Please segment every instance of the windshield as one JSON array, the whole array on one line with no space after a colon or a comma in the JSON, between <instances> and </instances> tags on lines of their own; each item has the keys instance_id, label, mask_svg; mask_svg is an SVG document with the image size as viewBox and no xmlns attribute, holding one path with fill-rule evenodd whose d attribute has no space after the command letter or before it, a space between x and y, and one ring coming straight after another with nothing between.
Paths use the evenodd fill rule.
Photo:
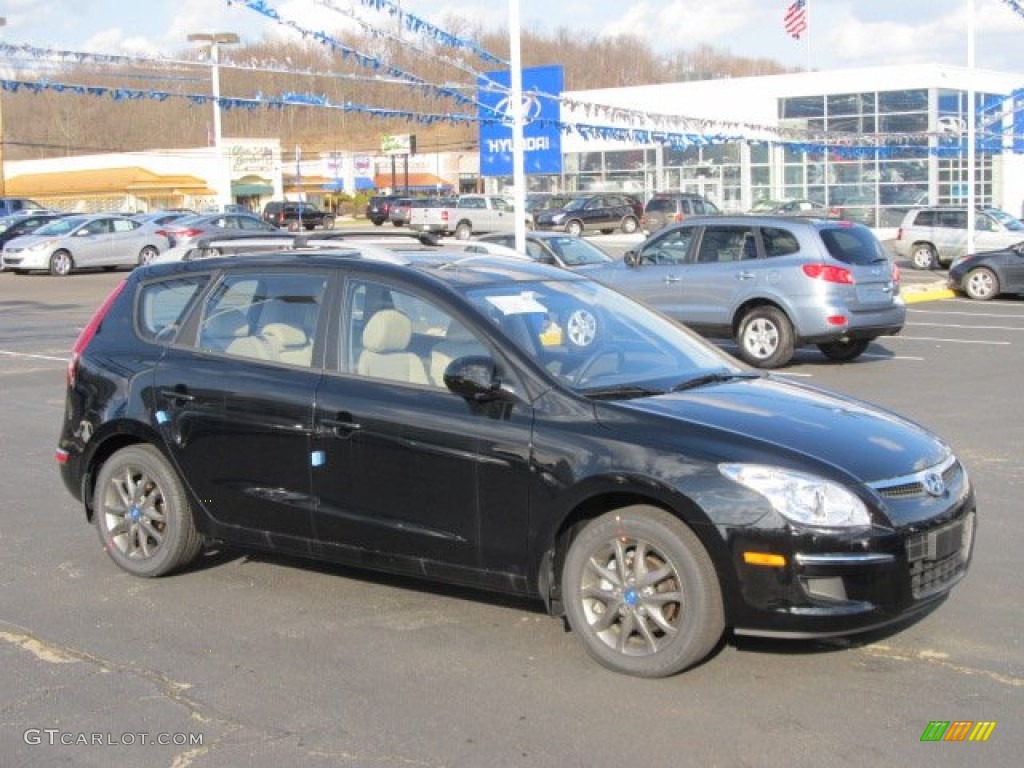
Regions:
<instances>
[{"instance_id":1,"label":"windshield","mask_svg":"<svg viewBox=\"0 0 1024 768\"><path fill-rule=\"evenodd\" d=\"M1015 217L999 209L990 209L986 212L1001 224L1008 230L1013 231L1024 231L1024 223Z\"/></svg>"},{"instance_id":2,"label":"windshield","mask_svg":"<svg viewBox=\"0 0 1024 768\"><path fill-rule=\"evenodd\" d=\"M544 241L548 246L561 260L567 266L572 267L595 264L602 264L614 261L614 259L599 248L588 241L581 238L567 235L548 238Z\"/></svg>"},{"instance_id":3,"label":"windshield","mask_svg":"<svg viewBox=\"0 0 1024 768\"><path fill-rule=\"evenodd\" d=\"M84 217L65 217L53 221L38 228L31 234L43 236L64 235L75 230L87 221Z\"/></svg>"},{"instance_id":4,"label":"windshield","mask_svg":"<svg viewBox=\"0 0 1024 768\"><path fill-rule=\"evenodd\" d=\"M734 374L742 372L733 359L679 325L603 285L587 280L550 281L496 284L467 289L467 299L498 326L526 356L533 359L551 375L575 391L597 397L632 397L665 393L687 380L713 373Z\"/></svg>"}]
</instances>

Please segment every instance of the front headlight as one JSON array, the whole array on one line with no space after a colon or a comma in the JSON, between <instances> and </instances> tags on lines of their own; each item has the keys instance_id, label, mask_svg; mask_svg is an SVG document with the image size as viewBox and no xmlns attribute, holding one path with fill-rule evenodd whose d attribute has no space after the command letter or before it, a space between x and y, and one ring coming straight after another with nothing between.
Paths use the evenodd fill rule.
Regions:
<instances>
[{"instance_id":1,"label":"front headlight","mask_svg":"<svg viewBox=\"0 0 1024 768\"><path fill-rule=\"evenodd\" d=\"M25 250L32 251L41 251L49 249L56 241L55 239L47 239L45 240L36 242L28 246Z\"/></svg>"},{"instance_id":2,"label":"front headlight","mask_svg":"<svg viewBox=\"0 0 1024 768\"><path fill-rule=\"evenodd\" d=\"M725 463L719 465L720 472L726 477L764 496L776 511L787 519L800 524L824 527L847 527L866 526L871 524L870 514L862 501L843 487L820 477L766 465Z\"/></svg>"},{"instance_id":3,"label":"front headlight","mask_svg":"<svg viewBox=\"0 0 1024 768\"><path fill-rule=\"evenodd\" d=\"M554 223L560 223L566 218L566 214L562 213L558 213L551 215L550 220Z\"/></svg>"}]
</instances>

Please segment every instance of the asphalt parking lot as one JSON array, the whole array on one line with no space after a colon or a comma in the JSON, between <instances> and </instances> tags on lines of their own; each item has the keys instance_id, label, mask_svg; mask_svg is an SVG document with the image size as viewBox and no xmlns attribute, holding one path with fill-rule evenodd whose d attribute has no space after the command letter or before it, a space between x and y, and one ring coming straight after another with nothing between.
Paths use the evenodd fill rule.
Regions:
<instances>
[{"instance_id":1,"label":"asphalt parking lot","mask_svg":"<svg viewBox=\"0 0 1024 768\"><path fill-rule=\"evenodd\" d=\"M1017 766L1024 739L1024 611L1016 558L1021 548L1018 495L1024 493L1024 429L1014 400L1024 372L1024 299L976 303L937 292L912 303L904 333L875 342L861 359L842 365L827 362L814 349L799 353L794 364L777 373L864 397L927 424L948 439L971 473L979 500L979 526L974 562L967 578L935 612L897 631L850 640L787 642L729 637L706 663L678 677L656 681L627 678L601 669L539 605L329 566L228 550L208 552L197 569L153 582L134 578L115 568L60 482L53 454L63 407L63 378L67 351L84 322L121 275L95 272L62 278L0 274L0 587L0 685L5 693L0 720L0 764L7 766L332 766L601 766L612 765ZM996 722L985 743L921 742L932 721ZM938 274L913 276L925 288L936 286Z\"/></svg>"}]
</instances>

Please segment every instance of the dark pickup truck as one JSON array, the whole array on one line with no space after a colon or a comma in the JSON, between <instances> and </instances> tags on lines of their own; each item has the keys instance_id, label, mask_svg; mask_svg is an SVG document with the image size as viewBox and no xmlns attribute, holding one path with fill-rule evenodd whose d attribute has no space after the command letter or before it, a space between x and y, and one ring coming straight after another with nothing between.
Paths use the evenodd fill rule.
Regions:
<instances>
[{"instance_id":1,"label":"dark pickup truck","mask_svg":"<svg viewBox=\"0 0 1024 768\"><path fill-rule=\"evenodd\" d=\"M311 203L297 202L271 202L265 206L263 214L264 220L282 229L297 230L301 228L311 230L319 226L325 229L333 229L334 223L334 217L330 212L319 209Z\"/></svg>"}]
</instances>

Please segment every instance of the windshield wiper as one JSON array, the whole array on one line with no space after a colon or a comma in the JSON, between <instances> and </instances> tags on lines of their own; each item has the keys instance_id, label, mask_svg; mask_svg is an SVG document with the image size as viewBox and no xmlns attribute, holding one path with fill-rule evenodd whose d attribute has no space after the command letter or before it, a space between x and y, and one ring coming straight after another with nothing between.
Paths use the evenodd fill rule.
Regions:
<instances>
[{"instance_id":1,"label":"windshield wiper","mask_svg":"<svg viewBox=\"0 0 1024 768\"><path fill-rule=\"evenodd\" d=\"M672 391L676 392L701 387L710 384L724 382L737 379L749 379L760 378L762 374L751 372L716 372L701 375L685 381L673 386Z\"/></svg>"},{"instance_id":2,"label":"windshield wiper","mask_svg":"<svg viewBox=\"0 0 1024 768\"><path fill-rule=\"evenodd\" d=\"M601 388L588 389L581 392L584 396L593 399L629 399L662 395L665 391L634 385L624 385L622 386L613 386Z\"/></svg>"}]
</instances>

